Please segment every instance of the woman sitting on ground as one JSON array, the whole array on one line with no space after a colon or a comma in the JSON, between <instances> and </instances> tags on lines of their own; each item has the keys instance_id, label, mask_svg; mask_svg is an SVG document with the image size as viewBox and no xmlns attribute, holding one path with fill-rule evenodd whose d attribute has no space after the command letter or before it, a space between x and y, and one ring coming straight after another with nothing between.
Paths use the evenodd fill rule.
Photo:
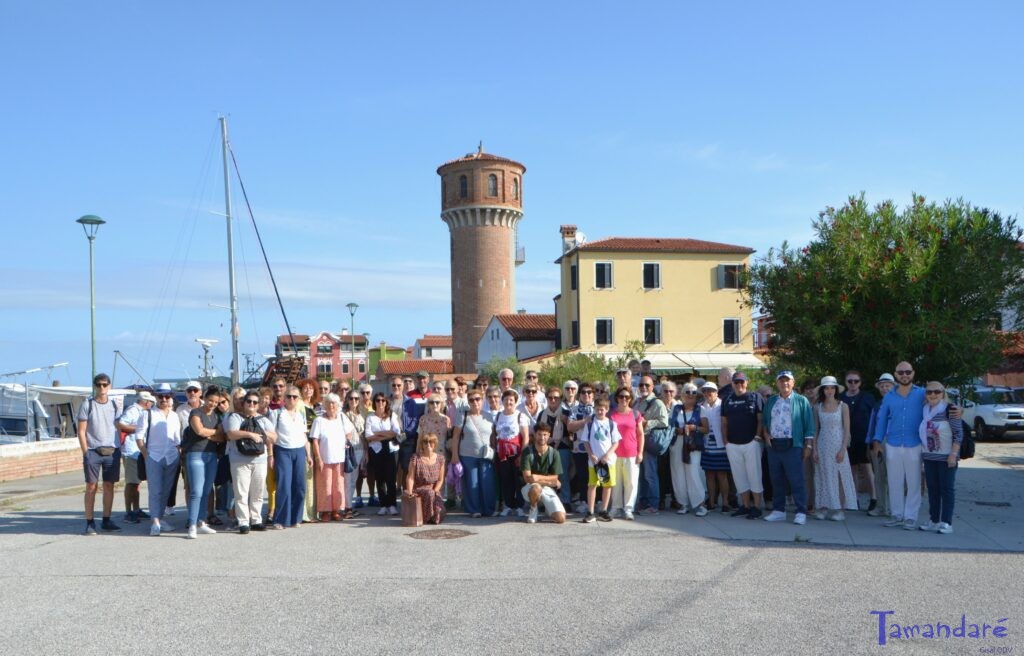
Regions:
<instances>
[{"instance_id":1,"label":"woman sitting on ground","mask_svg":"<svg viewBox=\"0 0 1024 656\"><path fill-rule=\"evenodd\" d=\"M404 502L413 503L418 501L421 505L423 521L429 524L440 524L445 516L445 508L441 493L444 485L445 457L437 452L438 438L436 433L427 433L421 432L417 442L417 450L410 463L404 489L412 491L412 496L406 495Z\"/></svg>"}]
</instances>

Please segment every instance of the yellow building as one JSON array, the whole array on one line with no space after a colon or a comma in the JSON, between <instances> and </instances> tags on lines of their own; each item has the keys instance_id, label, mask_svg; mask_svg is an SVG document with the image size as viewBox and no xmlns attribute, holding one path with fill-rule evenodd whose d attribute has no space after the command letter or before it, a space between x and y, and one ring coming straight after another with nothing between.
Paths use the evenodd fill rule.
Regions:
<instances>
[{"instance_id":1,"label":"yellow building","mask_svg":"<svg viewBox=\"0 0 1024 656\"><path fill-rule=\"evenodd\" d=\"M591 242L585 241L574 225L562 225L563 254L556 262L561 267L561 293L555 297L556 319L563 347L615 357L623 354L627 340L643 340L654 371L711 373L723 366L750 368L764 366L753 353L754 345L751 311L741 305L740 280L754 250L746 247L691 239L642 238L609 238Z\"/></svg>"}]
</instances>

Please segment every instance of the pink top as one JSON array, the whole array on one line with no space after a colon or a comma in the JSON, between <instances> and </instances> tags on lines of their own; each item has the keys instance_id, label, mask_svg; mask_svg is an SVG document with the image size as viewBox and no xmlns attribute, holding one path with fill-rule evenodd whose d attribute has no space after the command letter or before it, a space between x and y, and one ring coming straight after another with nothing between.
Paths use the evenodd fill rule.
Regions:
<instances>
[{"instance_id":1,"label":"pink top","mask_svg":"<svg viewBox=\"0 0 1024 656\"><path fill-rule=\"evenodd\" d=\"M620 413L615 409L608 415L615 423L620 434L621 438L616 449L616 456L621 457L634 457L638 455L637 427L637 418L632 410L625 414Z\"/></svg>"}]
</instances>

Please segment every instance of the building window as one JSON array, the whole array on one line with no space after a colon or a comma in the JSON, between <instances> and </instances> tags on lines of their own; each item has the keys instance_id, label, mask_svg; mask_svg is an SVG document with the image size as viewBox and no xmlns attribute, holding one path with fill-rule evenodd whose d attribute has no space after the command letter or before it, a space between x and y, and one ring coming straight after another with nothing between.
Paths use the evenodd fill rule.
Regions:
<instances>
[{"instance_id":1,"label":"building window","mask_svg":"<svg viewBox=\"0 0 1024 656\"><path fill-rule=\"evenodd\" d=\"M318 378L329 378L333 377L333 370L331 362L319 362L317 366L317 372Z\"/></svg>"},{"instance_id":2,"label":"building window","mask_svg":"<svg viewBox=\"0 0 1024 656\"><path fill-rule=\"evenodd\" d=\"M579 347L579 324L578 320L571 320L571 346L575 347Z\"/></svg>"},{"instance_id":3,"label":"building window","mask_svg":"<svg viewBox=\"0 0 1024 656\"><path fill-rule=\"evenodd\" d=\"M341 369L343 374L348 374L349 372L349 361L346 360L341 362Z\"/></svg>"},{"instance_id":4,"label":"building window","mask_svg":"<svg viewBox=\"0 0 1024 656\"><path fill-rule=\"evenodd\" d=\"M662 344L661 335L661 319L644 319L644 343L650 345Z\"/></svg>"},{"instance_id":5,"label":"building window","mask_svg":"<svg viewBox=\"0 0 1024 656\"><path fill-rule=\"evenodd\" d=\"M612 262L599 262L595 264L595 288L602 289L610 288L613 286L612 273Z\"/></svg>"},{"instance_id":6,"label":"building window","mask_svg":"<svg viewBox=\"0 0 1024 656\"><path fill-rule=\"evenodd\" d=\"M520 189L519 182L518 178L513 178L512 188L513 198L515 200L519 200L520 193Z\"/></svg>"},{"instance_id":7,"label":"building window","mask_svg":"<svg viewBox=\"0 0 1024 656\"><path fill-rule=\"evenodd\" d=\"M598 318L595 323L595 340L597 345L605 345L613 343L613 320L609 318Z\"/></svg>"},{"instance_id":8,"label":"building window","mask_svg":"<svg viewBox=\"0 0 1024 656\"><path fill-rule=\"evenodd\" d=\"M718 289L740 289L743 284L743 275L746 267L742 264L720 264L717 269L718 277Z\"/></svg>"},{"instance_id":9,"label":"building window","mask_svg":"<svg viewBox=\"0 0 1024 656\"><path fill-rule=\"evenodd\" d=\"M365 373L366 371L366 362L363 360L359 360L357 367L359 373Z\"/></svg>"},{"instance_id":10,"label":"building window","mask_svg":"<svg viewBox=\"0 0 1024 656\"><path fill-rule=\"evenodd\" d=\"M730 318L723 320L723 344L740 344L740 319Z\"/></svg>"},{"instance_id":11,"label":"building window","mask_svg":"<svg viewBox=\"0 0 1024 656\"><path fill-rule=\"evenodd\" d=\"M461 175L459 178L459 197L463 199L468 198L468 181L467 176Z\"/></svg>"},{"instance_id":12,"label":"building window","mask_svg":"<svg viewBox=\"0 0 1024 656\"><path fill-rule=\"evenodd\" d=\"M330 355L332 351L332 345L328 343L329 344L317 344L317 355Z\"/></svg>"},{"instance_id":13,"label":"building window","mask_svg":"<svg viewBox=\"0 0 1024 656\"><path fill-rule=\"evenodd\" d=\"M577 291L578 281L578 275L577 264L570 265L570 291Z\"/></svg>"},{"instance_id":14,"label":"building window","mask_svg":"<svg viewBox=\"0 0 1024 656\"><path fill-rule=\"evenodd\" d=\"M660 274L660 263L643 263L643 289L658 289L661 287Z\"/></svg>"},{"instance_id":15,"label":"building window","mask_svg":"<svg viewBox=\"0 0 1024 656\"><path fill-rule=\"evenodd\" d=\"M498 196L498 185L497 176L494 174L490 174L488 177L488 196Z\"/></svg>"}]
</instances>

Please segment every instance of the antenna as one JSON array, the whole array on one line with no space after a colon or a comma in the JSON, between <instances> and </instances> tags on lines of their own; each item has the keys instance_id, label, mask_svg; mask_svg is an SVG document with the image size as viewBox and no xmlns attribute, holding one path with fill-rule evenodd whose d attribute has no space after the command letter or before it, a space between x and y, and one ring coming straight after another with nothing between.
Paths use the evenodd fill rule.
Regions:
<instances>
[{"instance_id":1,"label":"antenna","mask_svg":"<svg viewBox=\"0 0 1024 656\"><path fill-rule=\"evenodd\" d=\"M203 365L202 378L208 381L210 378L210 347L220 341L216 339L197 338L193 341L200 344L203 349L203 353L202 357L203 361Z\"/></svg>"}]
</instances>

